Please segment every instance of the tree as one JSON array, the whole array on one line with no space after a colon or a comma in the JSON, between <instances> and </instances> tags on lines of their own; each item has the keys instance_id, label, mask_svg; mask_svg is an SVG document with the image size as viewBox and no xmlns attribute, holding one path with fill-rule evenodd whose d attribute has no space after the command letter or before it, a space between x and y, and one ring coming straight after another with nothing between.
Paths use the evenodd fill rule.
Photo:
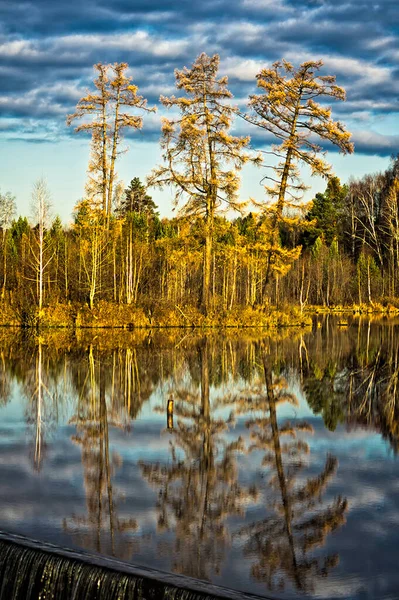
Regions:
<instances>
[{"instance_id":1,"label":"tree","mask_svg":"<svg viewBox=\"0 0 399 600\"><path fill-rule=\"evenodd\" d=\"M3 281L1 294L1 298L4 300L7 280L7 255L8 233L16 212L16 206L15 197L10 192L2 193L0 191L0 224L3 234Z\"/></svg>"},{"instance_id":2,"label":"tree","mask_svg":"<svg viewBox=\"0 0 399 600\"><path fill-rule=\"evenodd\" d=\"M306 221L315 221L314 227L305 232L303 242L308 246L312 246L315 242L317 238L322 236L322 238L329 247L335 238L339 239L342 234L342 212L348 191L347 186L342 186L338 177L334 176L329 179L325 192L316 194L311 207L306 216Z\"/></svg>"},{"instance_id":3,"label":"tree","mask_svg":"<svg viewBox=\"0 0 399 600\"><path fill-rule=\"evenodd\" d=\"M174 390L174 413L177 418L176 426L168 433L172 436L171 457L166 464L162 462L152 463L140 462L143 475L158 492L158 530L175 533L169 547L173 560L172 567L173 571L208 581L214 571L219 574L229 535L228 518L242 514L243 506L251 500L251 494L239 483L236 454L244 449L242 439L221 443L221 434L228 429L229 422L214 415L214 404L211 400L210 389L213 372L210 368L209 341L204 337L198 344L198 363L199 389L185 388ZM230 398L219 398L220 405L228 404Z\"/></svg>"},{"instance_id":4,"label":"tree","mask_svg":"<svg viewBox=\"0 0 399 600\"><path fill-rule=\"evenodd\" d=\"M335 84L335 77L317 75L318 70L323 66L322 61L308 61L303 63L296 69L288 61L273 63L272 68L263 68L257 76L257 85L263 91L259 94L251 95L249 101L250 113L244 116L247 120L269 133L278 140L279 144L272 147L272 154L278 157L280 162L273 167L274 175L264 177L272 184L265 186L266 191L273 202L271 221L271 235L265 282L266 286L270 277L275 250L279 245L279 228L283 220L283 212L289 206L297 209L306 188L299 177L298 162L308 165L313 175L320 175L327 178L331 176L331 167L324 159L321 146L313 140L315 136L326 142L335 144L343 154L353 152L353 145L350 141L351 134L347 132L343 124L331 118L331 109L320 104L315 100L324 97L345 100L345 90Z\"/></svg>"},{"instance_id":5,"label":"tree","mask_svg":"<svg viewBox=\"0 0 399 600\"><path fill-rule=\"evenodd\" d=\"M385 221L385 228L387 232L387 238L386 243L389 253L389 266L391 274L390 291L391 295L395 295L397 288L397 274L399 270L399 177L395 177L389 184L385 200L385 209L384 213Z\"/></svg>"},{"instance_id":6,"label":"tree","mask_svg":"<svg viewBox=\"0 0 399 600\"><path fill-rule=\"evenodd\" d=\"M49 237L54 251L54 255L52 275L57 299L63 286L64 298L68 299L68 247L67 236L59 216L56 216L49 230Z\"/></svg>"},{"instance_id":7,"label":"tree","mask_svg":"<svg viewBox=\"0 0 399 600\"><path fill-rule=\"evenodd\" d=\"M92 116L93 120L89 122L84 122L76 128L76 131L90 131L92 135L92 149L89 167L89 175L88 194L93 198L101 195L102 209L108 223L111 214L115 175L115 165L124 128L140 129L143 124L142 111L153 112L155 108L146 108L147 100L137 94L139 88L131 83L132 78L125 75L128 68L128 63L116 63L112 65L106 65L99 63L94 66L99 75L93 82L99 93L89 93L80 99L77 105L75 113L68 115L66 124L70 125L74 120ZM122 112L123 107L138 109L140 114L136 115L129 112ZM113 72L110 79L109 71Z\"/></svg>"},{"instance_id":8,"label":"tree","mask_svg":"<svg viewBox=\"0 0 399 600\"><path fill-rule=\"evenodd\" d=\"M31 246L31 251L37 286L38 307L40 312L43 306L44 280L45 273L52 259L52 255L46 239L46 229L49 225L49 221L51 204L51 196L45 179L43 177L34 183L32 194L32 216L35 224L34 233L34 240Z\"/></svg>"},{"instance_id":9,"label":"tree","mask_svg":"<svg viewBox=\"0 0 399 600\"><path fill-rule=\"evenodd\" d=\"M296 589L304 593L312 591L313 581L316 577L326 577L339 560L337 555L323 556L320 551L309 556L314 549L324 546L327 536L344 524L348 504L346 499L338 496L328 503L323 498L324 491L337 470L338 462L334 456L327 455L324 467L320 474L305 478L306 456L310 450L305 436L312 432L312 427L306 421L278 419L278 407L287 403L294 406L298 404L297 397L287 391L287 380L273 373L269 354L262 347L262 355L265 389L263 395L260 387L246 394L241 400L245 413L250 407L254 416L245 424L251 432L251 445L248 452L263 453L261 465L266 469L265 476L268 480L266 502L267 507L264 518L243 527L238 533L247 539L243 553L256 558L252 566L252 574L259 581L265 582L270 590L284 589L285 582L281 577L282 572L295 585Z\"/></svg>"},{"instance_id":10,"label":"tree","mask_svg":"<svg viewBox=\"0 0 399 600\"><path fill-rule=\"evenodd\" d=\"M117 213L123 219L121 252L123 252L124 271L125 289L125 294L127 305L137 301L139 286L144 264L144 258L148 256L149 252L150 234L151 225L158 214L156 211L157 207L151 196L147 194L147 190L138 177L135 177L130 183L129 187L125 189L124 196L119 205Z\"/></svg>"},{"instance_id":11,"label":"tree","mask_svg":"<svg viewBox=\"0 0 399 600\"><path fill-rule=\"evenodd\" d=\"M219 56L210 57L203 53L196 59L191 69L186 68L175 71L177 89L185 91L182 97L160 97L162 104L168 108L177 108L181 115L174 119L164 119L163 123L161 144L164 151L165 164L154 171L149 179L149 184L159 186L172 185L176 191L175 197L176 205L181 198L186 201L180 213L191 218L200 217L204 223L203 269L201 303L204 312L209 311L211 295L211 273L214 219L221 207L239 209L242 205L238 201L239 177L237 173L250 157L244 150L249 145L249 137L232 136L229 132L236 109L228 103L232 95L227 86L227 77L218 78Z\"/></svg>"},{"instance_id":12,"label":"tree","mask_svg":"<svg viewBox=\"0 0 399 600\"><path fill-rule=\"evenodd\" d=\"M85 282L84 287L88 293L88 297L90 309L93 309L95 297L101 287L101 270L106 258L106 251L108 247L108 238L104 235L105 229L105 224L104 215L101 209L93 207L91 203L87 200L83 200L78 202L75 208L75 220L74 227L79 239L79 258L81 262Z\"/></svg>"},{"instance_id":13,"label":"tree","mask_svg":"<svg viewBox=\"0 0 399 600\"><path fill-rule=\"evenodd\" d=\"M23 304L25 294L21 293L26 275L28 260L30 254L29 243L30 228L28 220L26 217L19 216L19 218L12 223L10 230L9 244L10 246L10 264L9 275L13 275L12 287L17 291L21 304Z\"/></svg>"},{"instance_id":14,"label":"tree","mask_svg":"<svg viewBox=\"0 0 399 600\"><path fill-rule=\"evenodd\" d=\"M147 194L146 187L141 183L140 178L136 177L131 180L129 187L124 190L124 197L121 202L118 210L119 214L123 214L135 212L147 216L154 216L158 214L156 210L157 206L150 195Z\"/></svg>"}]
</instances>

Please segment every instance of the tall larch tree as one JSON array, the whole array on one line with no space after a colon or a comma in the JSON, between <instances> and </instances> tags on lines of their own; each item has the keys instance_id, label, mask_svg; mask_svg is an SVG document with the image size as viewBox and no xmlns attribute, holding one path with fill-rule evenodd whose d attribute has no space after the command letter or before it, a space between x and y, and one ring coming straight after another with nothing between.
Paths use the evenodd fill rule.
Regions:
<instances>
[{"instance_id":1,"label":"tall larch tree","mask_svg":"<svg viewBox=\"0 0 399 600\"><path fill-rule=\"evenodd\" d=\"M110 84L108 74L109 66L99 63L93 66L98 73L98 77L94 81L96 92L89 92L79 100L74 113L67 116L67 124L71 125L74 120L79 119L86 119L74 130L77 132L86 131L91 133L92 139L91 158L89 164L89 185L95 181L98 187L95 191L96 195L100 193L102 200L102 209L106 214L107 206L108 169L109 125L108 109L111 97L110 90ZM98 185L96 174L101 173ZM95 174L93 179L92 173Z\"/></svg>"},{"instance_id":2,"label":"tall larch tree","mask_svg":"<svg viewBox=\"0 0 399 600\"><path fill-rule=\"evenodd\" d=\"M115 63L111 68L113 73L113 77L110 83L111 91L111 101L113 106L112 147L111 153L108 189L107 210L107 214L108 220L111 213L115 175L115 165L123 132L124 128L141 129L143 125L143 112L155 112L155 107L148 108L146 99L138 94L138 87L132 84L132 78L125 75L128 68L128 63ZM135 109L139 111L139 114L131 114L127 109Z\"/></svg>"},{"instance_id":3,"label":"tall larch tree","mask_svg":"<svg viewBox=\"0 0 399 600\"><path fill-rule=\"evenodd\" d=\"M272 146L272 155L278 156L279 162L273 168L273 175L264 177L269 182L265 187L267 194L273 202L271 220L270 248L268 254L265 286L269 281L273 268L273 258L279 246L279 228L284 219L283 212L288 207L298 208L306 188L300 178L299 163L306 164L310 169L312 175L319 175L328 179L331 175L331 166L325 161L322 147L314 140L320 139L322 143L328 142L336 146L343 154L352 153L354 148L350 140L351 135L342 123L333 120L331 108L319 102L327 98L345 101L345 90L335 84L336 76L322 76L317 73L324 64L321 60L304 62L297 68L284 60L273 64L271 68L262 69L257 76L257 84L262 92L250 96L249 103L250 111L245 118L275 138L278 143Z\"/></svg>"},{"instance_id":4,"label":"tall larch tree","mask_svg":"<svg viewBox=\"0 0 399 600\"><path fill-rule=\"evenodd\" d=\"M94 81L96 92L89 92L79 100L75 113L68 115L67 122L70 126L73 121L83 119L82 123L76 128L75 132L86 131L91 132L92 138L91 158L89 164L89 181L87 187L88 195L92 198L101 195L101 203L103 212L108 222L111 214L112 202L115 180L115 166L117 157L121 150L120 146L124 128L141 129L143 124L143 112L153 112L155 108L148 108L146 99L138 94L138 87L132 84L132 78L125 75L128 68L128 63L103 64L99 63L93 66L98 73L98 77ZM131 109L137 109L140 114L132 114Z\"/></svg>"},{"instance_id":5,"label":"tall larch tree","mask_svg":"<svg viewBox=\"0 0 399 600\"><path fill-rule=\"evenodd\" d=\"M203 268L201 306L205 313L209 311L211 299L211 272L214 218L221 208L240 209L238 198L239 180L238 170L251 158L245 151L251 138L234 136L229 133L236 110L230 103L232 95L227 86L228 82L227 77L218 77L219 64L220 60L218 54L210 57L202 53L190 68L175 71L177 89L185 93L181 96L161 97L160 100L165 107L177 110L180 114L176 118L163 120L162 137L161 143L165 164L153 172L149 179L149 184L161 186L171 185L176 189L175 202L184 201L180 214L191 219L199 217L203 219L204 229Z\"/></svg>"}]
</instances>

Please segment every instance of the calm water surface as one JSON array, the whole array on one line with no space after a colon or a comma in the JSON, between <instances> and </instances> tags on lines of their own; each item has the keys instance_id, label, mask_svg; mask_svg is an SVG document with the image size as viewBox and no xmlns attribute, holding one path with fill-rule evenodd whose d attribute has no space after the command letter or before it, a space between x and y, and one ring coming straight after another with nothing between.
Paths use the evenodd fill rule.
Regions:
<instances>
[{"instance_id":1,"label":"calm water surface","mask_svg":"<svg viewBox=\"0 0 399 600\"><path fill-rule=\"evenodd\" d=\"M399 460L397 454L399 438L399 325L393 321L350 321L348 327L339 327L333 319L324 318L308 333L287 331L273 339L255 331L203 335L185 331L118 333L109 332L45 333L37 337L4 329L0 334L0 528L66 546L80 548L274 598L316 598L391 599L399 597Z\"/></svg>"}]
</instances>

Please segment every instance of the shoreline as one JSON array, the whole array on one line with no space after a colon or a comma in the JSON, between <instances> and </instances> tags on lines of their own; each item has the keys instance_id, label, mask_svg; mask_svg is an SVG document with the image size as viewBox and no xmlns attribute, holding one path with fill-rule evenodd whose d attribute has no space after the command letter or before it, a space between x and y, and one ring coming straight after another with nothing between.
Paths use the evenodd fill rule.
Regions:
<instances>
[{"instance_id":1,"label":"shoreline","mask_svg":"<svg viewBox=\"0 0 399 600\"><path fill-rule=\"evenodd\" d=\"M275 330L287 328L307 328L312 326L315 317L330 315L359 318L363 316L391 318L399 315L399 308L392 305L384 306L378 303L370 305L335 306L331 307L321 306L307 306L302 309L296 305L289 305L282 307L270 306L255 308L250 307L227 310L223 308L216 308L206 316L197 308L190 306L173 306L161 303L152 310L128 305L110 303L101 301L91 310L87 305L67 304L56 304L45 307L40 311L33 307L28 311L23 311L6 303L0 303L0 327L13 327L21 329L66 329L70 330L115 329L123 331L130 331L140 329L239 329L258 328Z\"/></svg>"}]
</instances>

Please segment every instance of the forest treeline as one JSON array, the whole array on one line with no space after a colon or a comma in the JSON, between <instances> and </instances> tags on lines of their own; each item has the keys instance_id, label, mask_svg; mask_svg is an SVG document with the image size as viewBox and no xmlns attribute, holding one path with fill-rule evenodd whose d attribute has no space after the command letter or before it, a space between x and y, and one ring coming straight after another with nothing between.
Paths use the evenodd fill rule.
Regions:
<instances>
[{"instance_id":1,"label":"forest treeline","mask_svg":"<svg viewBox=\"0 0 399 600\"><path fill-rule=\"evenodd\" d=\"M325 306L381 303L393 307L399 294L398 270L399 252L399 157L394 157L386 171L342 184L325 161L322 145L326 144L346 154L353 152L350 135L342 123L333 120L327 100L345 100L345 91L335 84L335 77L318 74L323 62L305 62L297 68L284 60L262 70L257 77L258 93L250 96L246 113L233 106L226 76L218 76L219 57L201 54L192 66L175 72L178 95L159 99L173 116L162 120L161 144L164 161L150 173L145 183L135 176L127 187L118 180L116 167L124 132L141 128L147 112L154 112L127 75L128 64L97 65L93 91L84 96L66 122L80 121L76 130L91 134L91 151L85 195L75 206L72 224L66 228L58 217L51 219L51 194L44 179L37 181L32 192L32 218L16 217L15 199L10 192L0 194L1 256L1 293L4 321L32 322L48 307L87 305L91 311L98 305L138 308L146 325L162 306L166 320L194 324L200 314L209 317L241 311L245 325L245 311L265 312L271 306L299 305L300 313L309 305ZM263 201L242 202L240 195L240 169L249 162L257 166L266 190ZM317 194L311 203L303 204L304 186L299 168L305 165L326 180L326 192ZM174 218L161 218L151 195L151 186L173 191L177 212ZM230 130L238 119L247 124L248 136L234 136ZM256 135L259 152L252 149L249 135Z\"/></svg>"}]
</instances>

